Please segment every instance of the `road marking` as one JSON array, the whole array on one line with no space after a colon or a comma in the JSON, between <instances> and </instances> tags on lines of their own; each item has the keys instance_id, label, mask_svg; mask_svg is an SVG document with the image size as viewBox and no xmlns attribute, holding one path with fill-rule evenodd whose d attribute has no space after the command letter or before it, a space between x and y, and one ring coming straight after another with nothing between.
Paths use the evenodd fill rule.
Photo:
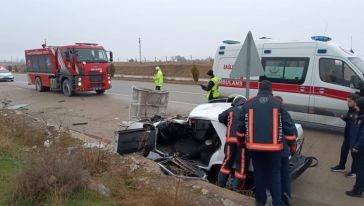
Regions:
<instances>
[{"instance_id":1,"label":"road marking","mask_svg":"<svg viewBox=\"0 0 364 206\"><path fill-rule=\"evenodd\" d=\"M170 101L168 102L173 103L182 104L195 106L199 104L190 103L186 102L174 101Z\"/></svg>"},{"instance_id":2,"label":"road marking","mask_svg":"<svg viewBox=\"0 0 364 206\"><path fill-rule=\"evenodd\" d=\"M171 92L176 93L187 94L200 95L205 95L202 93L189 92L177 91L168 91Z\"/></svg>"},{"instance_id":3,"label":"road marking","mask_svg":"<svg viewBox=\"0 0 364 206\"><path fill-rule=\"evenodd\" d=\"M131 95L123 94L111 92L105 92L108 94L121 96L128 97L132 96Z\"/></svg>"}]
</instances>

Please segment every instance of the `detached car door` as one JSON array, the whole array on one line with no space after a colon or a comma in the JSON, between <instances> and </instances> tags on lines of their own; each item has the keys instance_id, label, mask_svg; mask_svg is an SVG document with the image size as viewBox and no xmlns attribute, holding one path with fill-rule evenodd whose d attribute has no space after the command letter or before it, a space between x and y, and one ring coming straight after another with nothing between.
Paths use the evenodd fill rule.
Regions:
<instances>
[{"instance_id":1,"label":"detached car door","mask_svg":"<svg viewBox=\"0 0 364 206\"><path fill-rule=\"evenodd\" d=\"M156 138L155 137L156 135L154 127L151 127L147 128L143 128L124 130L117 131L115 135L116 135L114 145L114 149L117 153L122 154L126 154L130 153L139 152L146 156L150 153L149 152L155 148L155 142Z\"/></svg>"}]
</instances>

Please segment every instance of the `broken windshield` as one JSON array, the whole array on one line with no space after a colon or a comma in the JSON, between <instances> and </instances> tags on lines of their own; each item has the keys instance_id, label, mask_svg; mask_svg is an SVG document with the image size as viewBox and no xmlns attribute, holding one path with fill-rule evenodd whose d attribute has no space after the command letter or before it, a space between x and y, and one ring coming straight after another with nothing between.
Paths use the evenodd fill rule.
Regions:
<instances>
[{"instance_id":1,"label":"broken windshield","mask_svg":"<svg viewBox=\"0 0 364 206\"><path fill-rule=\"evenodd\" d=\"M101 49L76 49L77 62L83 62L83 61L87 62L104 63L108 62L106 51Z\"/></svg>"},{"instance_id":2,"label":"broken windshield","mask_svg":"<svg viewBox=\"0 0 364 206\"><path fill-rule=\"evenodd\" d=\"M356 67L360 69L360 70L364 75L364 60L362 58L358 57L349 57L349 59Z\"/></svg>"}]
</instances>

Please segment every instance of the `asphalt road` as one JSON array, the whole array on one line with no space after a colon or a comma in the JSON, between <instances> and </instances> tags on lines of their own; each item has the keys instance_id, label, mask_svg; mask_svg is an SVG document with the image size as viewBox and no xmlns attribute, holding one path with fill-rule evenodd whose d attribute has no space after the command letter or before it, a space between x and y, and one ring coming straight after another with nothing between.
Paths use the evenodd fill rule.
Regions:
<instances>
[{"instance_id":1,"label":"asphalt road","mask_svg":"<svg viewBox=\"0 0 364 206\"><path fill-rule=\"evenodd\" d=\"M15 74L15 82L0 82L0 100L9 99L13 101L12 104L29 104L27 113L42 119L46 122L51 122L60 126L68 127L71 129L101 137L112 137L115 131L119 129L121 121L128 119L128 109L132 86L153 88L153 84L149 82L121 81L116 80L112 81L113 88L105 93L105 95L96 95L93 93L84 93L71 98L67 98L60 93L52 92L39 93L35 91L34 85L29 86L26 81L26 76L22 74ZM364 205L364 198L350 198L345 195L345 191L351 189L354 183L355 179L346 178L343 173L333 173L329 171L329 167L335 165L338 161L340 148L342 141L342 133L319 129L304 127L304 131L305 141L303 150L303 154L309 156L316 156L319 160L319 166L309 169L293 183L293 201L294 205L324 205L347 206L360 206ZM169 113L186 115L198 104L206 101L204 94L197 85L165 84L163 89L170 91L168 110ZM73 126L74 123L88 123L85 125ZM348 163L352 162L349 158Z\"/></svg>"}]
</instances>

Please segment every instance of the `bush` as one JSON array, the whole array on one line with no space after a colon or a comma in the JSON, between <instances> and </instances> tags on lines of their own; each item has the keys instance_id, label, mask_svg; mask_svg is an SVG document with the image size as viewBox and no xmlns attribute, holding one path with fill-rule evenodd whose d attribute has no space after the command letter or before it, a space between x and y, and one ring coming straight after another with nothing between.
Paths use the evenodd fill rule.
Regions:
<instances>
[{"instance_id":1,"label":"bush","mask_svg":"<svg viewBox=\"0 0 364 206\"><path fill-rule=\"evenodd\" d=\"M81 149L77 151L76 152L76 153L80 160L80 164L82 164L83 168L84 169L88 171L92 176L99 174L100 174L108 169L110 162L110 154L106 151L102 149Z\"/></svg>"},{"instance_id":2,"label":"bush","mask_svg":"<svg viewBox=\"0 0 364 206\"><path fill-rule=\"evenodd\" d=\"M196 66L197 65L193 64L191 71L193 79L195 82L198 82L199 78L199 71Z\"/></svg>"},{"instance_id":3,"label":"bush","mask_svg":"<svg viewBox=\"0 0 364 206\"><path fill-rule=\"evenodd\" d=\"M55 146L43 151L29 155L30 157L26 159L24 168L21 172L17 174L15 182L15 187L10 200L11 205L17 204L17 202L28 201L36 203L40 203L51 197L53 199L62 199L63 195L70 194L76 191L87 187L89 180L89 176L87 172L79 162L79 158L76 156L69 153L65 149Z\"/></svg>"},{"instance_id":4,"label":"bush","mask_svg":"<svg viewBox=\"0 0 364 206\"><path fill-rule=\"evenodd\" d=\"M20 118L20 116L13 116L11 111L5 110L0 110L2 115L0 115L0 148L8 153L13 156L19 156L19 149L23 147L30 147L43 145L45 139L46 133L43 131L47 130L44 127L37 126L27 123L26 119Z\"/></svg>"}]
</instances>

